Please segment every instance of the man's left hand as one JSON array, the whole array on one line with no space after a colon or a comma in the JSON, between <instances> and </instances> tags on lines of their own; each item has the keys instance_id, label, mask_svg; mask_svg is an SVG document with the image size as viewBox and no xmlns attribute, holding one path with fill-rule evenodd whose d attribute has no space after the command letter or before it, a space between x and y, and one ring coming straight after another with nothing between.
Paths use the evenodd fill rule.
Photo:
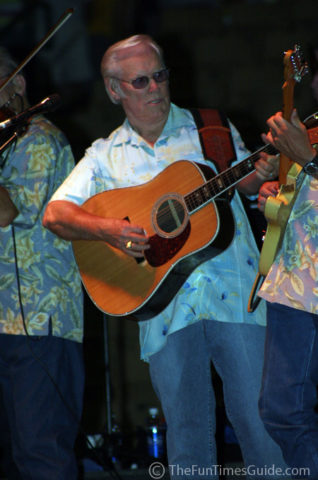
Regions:
<instances>
[{"instance_id":1,"label":"man's left hand","mask_svg":"<svg viewBox=\"0 0 318 480\"><path fill-rule=\"evenodd\" d=\"M267 181L271 181L277 178L279 169L279 160L277 155L268 155L261 151L259 160L255 164L256 172L256 176L263 182Z\"/></svg>"}]
</instances>

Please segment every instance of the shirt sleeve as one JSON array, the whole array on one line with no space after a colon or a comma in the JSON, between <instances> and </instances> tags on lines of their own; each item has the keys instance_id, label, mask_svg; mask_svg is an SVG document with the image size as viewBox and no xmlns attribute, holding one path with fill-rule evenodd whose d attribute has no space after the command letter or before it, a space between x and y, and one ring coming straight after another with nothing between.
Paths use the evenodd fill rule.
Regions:
<instances>
[{"instance_id":1,"label":"shirt sleeve","mask_svg":"<svg viewBox=\"0 0 318 480\"><path fill-rule=\"evenodd\" d=\"M67 176L74 164L72 153L70 148L66 141L61 141L64 137L58 138L59 130L56 130L56 138L53 134L49 134L36 127L30 127L30 131L18 139L16 143L10 146L7 152L4 152L4 160L2 169L0 173L0 184L7 189L10 197L16 206L19 212L18 216L14 219L14 224L24 228L30 228L38 221L44 210L46 203L59 183Z\"/></svg>"},{"instance_id":2,"label":"shirt sleeve","mask_svg":"<svg viewBox=\"0 0 318 480\"><path fill-rule=\"evenodd\" d=\"M91 147L87 149L84 156L77 164L70 174L54 194L49 201L64 200L72 202L78 205L82 205L87 199L103 190L105 190L107 181L107 165L108 151L106 147L107 141L100 139L94 142ZM99 165L99 162L102 162L102 169Z\"/></svg>"}]
</instances>

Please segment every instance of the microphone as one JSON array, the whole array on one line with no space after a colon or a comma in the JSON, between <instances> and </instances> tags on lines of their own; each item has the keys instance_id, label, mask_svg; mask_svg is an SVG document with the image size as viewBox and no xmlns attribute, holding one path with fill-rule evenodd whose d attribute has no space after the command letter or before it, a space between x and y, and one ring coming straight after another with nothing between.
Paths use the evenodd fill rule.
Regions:
<instances>
[{"instance_id":1,"label":"microphone","mask_svg":"<svg viewBox=\"0 0 318 480\"><path fill-rule=\"evenodd\" d=\"M43 113L54 110L59 107L61 103L61 97L57 94L52 94L44 99L36 105L30 107L24 111L0 123L0 130L10 127L25 123L30 117L36 114Z\"/></svg>"}]
</instances>

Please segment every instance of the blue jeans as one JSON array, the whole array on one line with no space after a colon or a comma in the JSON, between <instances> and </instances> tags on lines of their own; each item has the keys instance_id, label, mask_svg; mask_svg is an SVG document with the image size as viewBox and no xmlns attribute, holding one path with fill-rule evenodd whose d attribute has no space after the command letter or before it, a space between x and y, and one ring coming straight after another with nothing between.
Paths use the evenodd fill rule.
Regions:
<instances>
[{"instance_id":1,"label":"blue jeans","mask_svg":"<svg viewBox=\"0 0 318 480\"><path fill-rule=\"evenodd\" d=\"M305 312L276 304L268 304L268 321L265 354L264 374L260 400L260 414L269 433L281 447L286 462L292 467L300 468L307 467L310 471L310 475L299 474L301 478L318 478L318 415L315 409L317 402L318 366L318 315Z\"/></svg>"},{"instance_id":2,"label":"blue jeans","mask_svg":"<svg viewBox=\"0 0 318 480\"><path fill-rule=\"evenodd\" d=\"M249 466L262 467L273 465L285 468L280 449L267 433L261 421L258 411L258 400L262 374L265 328L255 325L228 323L209 320L202 320L170 335L164 348L150 357L150 373L154 388L161 402L167 425L167 447L171 478L191 480L193 478L218 479L216 443L215 439L216 423L215 413L216 401L211 379L211 361L223 382L224 399L227 415L234 429L239 442L246 467ZM193 466L200 466L200 476L179 475L184 470ZM259 474L251 477L255 480L260 480L268 476ZM274 480L274 475L267 477Z\"/></svg>"},{"instance_id":3,"label":"blue jeans","mask_svg":"<svg viewBox=\"0 0 318 480\"><path fill-rule=\"evenodd\" d=\"M10 335L0 334L0 452L2 456L2 466L8 480L76 480L78 476L74 446L82 411L84 376L82 353L82 345L76 342L49 336L27 338L20 335ZM54 381L60 393L56 390L52 380ZM67 405L61 400L61 394ZM33 352L39 359L34 358Z\"/></svg>"}]
</instances>

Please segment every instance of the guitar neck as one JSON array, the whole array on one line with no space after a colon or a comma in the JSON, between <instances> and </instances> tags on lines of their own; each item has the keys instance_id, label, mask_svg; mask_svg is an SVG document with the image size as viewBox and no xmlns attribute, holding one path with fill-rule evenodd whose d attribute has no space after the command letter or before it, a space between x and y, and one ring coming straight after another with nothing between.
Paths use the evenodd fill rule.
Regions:
<instances>
[{"instance_id":1,"label":"guitar neck","mask_svg":"<svg viewBox=\"0 0 318 480\"><path fill-rule=\"evenodd\" d=\"M277 154L278 150L273 146L269 144L262 147L251 155L234 166L217 175L198 188L186 195L184 198L189 214L191 214L234 186L255 170L255 163L260 157L260 153L263 152L273 155Z\"/></svg>"},{"instance_id":2,"label":"guitar neck","mask_svg":"<svg viewBox=\"0 0 318 480\"><path fill-rule=\"evenodd\" d=\"M283 118L290 121L291 115L293 108L294 86L296 82L292 79L286 80L283 86ZM279 172L279 184L281 185L286 184L287 176L290 169L293 163L288 157L281 153L280 155ZM287 73L284 77L286 78Z\"/></svg>"},{"instance_id":3,"label":"guitar neck","mask_svg":"<svg viewBox=\"0 0 318 480\"><path fill-rule=\"evenodd\" d=\"M270 155L275 155L280 152L272 145L268 144L259 149L251 155L234 166L217 175L195 190L184 196L184 198L189 214L191 214L234 186L254 171L256 162L260 157L260 153L264 152ZM318 143L318 126L307 131L312 145Z\"/></svg>"},{"instance_id":4,"label":"guitar neck","mask_svg":"<svg viewBox=\"0 0 318 480\"><path fill-rule=\"evenodd\" d=\"M284 83L282 88L283 92L283 119L290 121L293 108L294 96L294 90L296 81L300 81L303 76L308 72L307 64L303 62L300 47L296 44L294 50L289 50L284 53ZM289 158L282 154L280 154L279 182L280 186L286 183L288 173L293 163Z\"/></svg>"}]
</instances>

